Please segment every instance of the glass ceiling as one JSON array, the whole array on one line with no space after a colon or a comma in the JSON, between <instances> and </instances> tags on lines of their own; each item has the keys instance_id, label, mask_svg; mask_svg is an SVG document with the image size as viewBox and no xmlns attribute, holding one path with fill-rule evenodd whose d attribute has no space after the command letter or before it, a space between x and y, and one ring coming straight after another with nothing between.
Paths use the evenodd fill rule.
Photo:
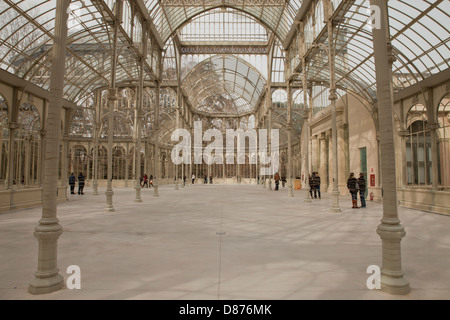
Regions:
<instances>
[{"instance_id":1,"label":"glass ceiling","mask_svg":"<svg viewBox=\"0 0 450 320\"><path fill-rule=\"evenodd\" d=\"M296 47L300 39L305 38L308 50L307 79L317 85L326 86L330 78L327 52L319 47L313 47L314 42L327 45L323 0L306 1L274 0L125 0L122 21L119 31L118 58L116 81L117 85L132 85L137 83L139 76L139 60L144 58L145 80L152 81L159 73L158 48L171 48L164 56L164 80L177 82L176 63L181 60L182 86L185 94L197 111L209 114L224 113L237 116L252 112L258 104L270 72L275 83L285 80L284 57L286 46ZM449 42L450 38L450 6L448 0L390 0L388 4L391 40L396 60L393 65L394 90L401 90L449 68L450 58ZM114 0L72 0L71 5L65 74L64 98L79 105L98 88L108 88L111 82L111 56L113 37ZM51 52L54 32L56 0L1 0L0 5L0 68L47 90L50 86ZM336 79L338 88L352 91L372 102L376 100L375 70L371 29L368 25L370 0L332 0L335 22L334 39L336 47ZM209 50L215 45L229 46L232 41L232 49L250 47L255 51L223 53L189 53L177 58L173 48L194 43ZM148 52L142 52L143 19L152 19L152 32L148 40ZM305 32L296 38L297 26L294 22L300 12L304 12ZM298 48L288 53L293 65L288 68L301 70ZM268 61L269 46L276 42L276 61ZM302 4L314 6L316 12L300 9ZM146 15L132 15L142 9L147 9ZM268 64L275 66L279 70L268 70ZM182 64L195 61L192 65Z\"/></svg>"},{"instance_id":2,"label":"glass ceiling","mask_svg":"<svg viewBox=\"0 0 450 320\"><path fill-rule=\"evenodd\" d=\"M210 114L224 114L241 115L251 113L256 107L265 87L266 81L256 69L245 61L237 57L230 55L218 55L204 60L195 67L183 80L182 88L194 108L198 111Z\"/></svg>"},{"instance_id":3,"label":"glass ceiling","mask_svg":"<svg viewBox=\"0 0 450 320\"><path fill-rule=\"evenodd\" d=\"M254 18L273 32L281 39L285 39L293 23L298 10L303 2L299 0L145 0L145 4L163 41L166 42L182 24L201 13L219 7L227 7L234 8L246 13Z\"/></svg>"}]
</instances>

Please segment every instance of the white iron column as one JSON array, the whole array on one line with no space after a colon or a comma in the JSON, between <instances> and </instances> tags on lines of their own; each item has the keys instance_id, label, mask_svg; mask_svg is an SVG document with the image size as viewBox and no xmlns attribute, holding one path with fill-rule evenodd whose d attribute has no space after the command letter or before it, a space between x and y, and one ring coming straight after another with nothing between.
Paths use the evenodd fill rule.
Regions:
<instances>
[{"instance_id":1,"label":"white iron column","mask_svg":"<svg viewBox=\"0 0 450 320\"><path fill-rule=\"evenodd\" d=\"M159 145L159 115L160 93L160 83L158 80L156 83L155 101L154 126L154 132L155 130L154 137L154 173L153 178L154 192L153 197L159 197L158 189L159 185L158 184L160 177L160 157L159 152L160 154Z\"/></svg>"},{"instance_id":2,"label":"white iron column","mask_svg":"<svg viewBox=\"0 0 450 320\"><path fill-rule=\"evenodd\" d=\"M68 0L58 0L56 6L55 33L53 41L53 45L50 88L50 102L47 116L48 122L46 138L45 155L45 164L44 185L42 193L42 216L37 227L35 228L34 235L38 240L39 244L38 255L38 265L35 277L29 284L28 291L33 294L40 294L49 293L61 289L65 279L60 275L57 266L57 241L63 230L57 218L57 199L58 177L59 143L61 132L61 115L64 84L65 60L65 54L67 39L67 24L68 16L67 11L70 1Z\"/></svg>"},{"instance_id":3,"label":"white iron column","mask_svg":"<svg viewBox=\"0 0 450 320\"><path fill-rule=\"evenodd\" d=\"M142 202L141 195L141 188L140 178L143 173L141 170L141 153L142 143L141 139L142 131L143 104L144 94L144 64L145 60L141 57L140 64L139 84L137 92L136 120L136 134L135 139L136 139L134 159L135 171L135 185L136 195L135 202ZM148 41L147 43L148 36L145 30L142 34L143 52L147 55L148 46Z\"/></svg>"},{"instance_id":4,"label":"white iron column","mask_svg":"<svg viewBox=\"0 0 450 320\"><path fill-rule=\"evenodd\" d=\"M94 127L94 137L93 158L93 173L92 171L93 177L93 195L95 196L99 195L98 190L98 153L99 145L98 140L99 132L101 127L100 123L95 122ZM98 111L101 108L97 108Z\"/></svg>"},{"instance_id":5,"label":"white iron column","mask_svg":"<svg viewBox=\"0 0 450 320\"><path fill-rule=\"evenodd\" d=\"M106 200L105 212L114 212L115 210L113 206L113 195L114 193L112 188L113 170L113 155L114 115L115 104L117 103L117 92L115 84L116 78L117 59L118 33L119 24L121 23L121 17L120 13L121 11L122 1L116 2L114 28L114 32L113 45L111 59L111 82L107 97L108 109L108 144L107 161L108 165L107 172L107 187L105 192Z\"/></svg>"},{"instance_id":6,"label":"white iron column","mask_svg":"<svg viewBox=\"0 0 450 320\"><path fill-rule=\"evenodd\" d=\"M303 127L304 133L304 142L307 142L303 148L304 160L304 174L305 180L304 178L305 187L304 185L305 193L305 197L304 202L311 202L310 192L309 177L310 173L309 172L309 155L310 133L309 121L310 115L310 110L308 100L308 87L307 82L306 63L306 59L304 56L302 59L302 67L303 69L302 76L304 111L303 117L304 117ZM303 47L306 51L305 45Z\"/></svg>"},{"instance_id":7,"label":"white iron column","mask_svg":"<svg viewBox=\"0 0 450 320\"><path fill-rule=\"evenodd\" d=\"M287 93L288 104L287 107L287 120L288 142L288 166L287 170L288 188L288 194L289 198L294 196L293 191L293 186L292 159L292 105L293 104L292 97L292 87L290 82L288 82Z\"/></svg>"},{"instance_id":8,"label":"white iron column","mask_svg":"<svg viewBox=\"0 0 450 320\"><path fill-rule=\"evenodd\" d=\"M108 140L107 163L107 187L105 192L106 198L106 205L104 211L107 212L114 212L115 210L113 206L113 195L114 193L112 188L113 170L112 165L113 167L113 130L114 122L113 124L114 109L117 98L116 90L112 88L108 90L108 106L109 104L108 111Z\"/></svg>"},{"instance_id":9,"label":"white iron column","mask_svg":"<svg viewBox=\"0 0 450 320\"><path fill-rule=\"evenodd\" d=\"M180 121L180 105L181 101L180 96L180 89L181 88L177 87L177 99L175 111L176 115L176 129L179 129ZM175 190L179 190L178 173L178 165L176 164L174 164L175 168Z\"/></svg>"},{"instance_id":10,"label":"white iron column","mask_svg":"<svg viewBox=\"0 0 450 320\"><path fill-rule=\"evenodd\" d=\"M395 159L394 131L393 114L392 67L393 59L389 33L387 0L371 0L370 3L379 9L381 14L379 21L380 27L372 29L373 37L379 116L381 160L381 173L383 184L384 193L383 200L383 216L379 225L377 231L382 240L381 290L391 294L397 294L402 295L410 292L409 282L404 277L401 264L401 240L406 233L398 217L397 193Z\"/></svg>"},{"instance_id":11,"label":"white iron column","mask_svg":"<svg viewBox=\"0 0 450 320\"><path fill-rule=\"evenodd\" d=\"M336 102L337 98L335 82L335 57L336 51L334 43L333 34L332 9L331 5L328 3L328 9L329 17L327 25L328 31L328 59L330 71L330 81L329 100L331 101L332 131L333 172L332 206L330 210L332 212L341 212L339 204L339 198L340 194L338 186L338 159L337 136Z\"/></svg>"}]
</instances>

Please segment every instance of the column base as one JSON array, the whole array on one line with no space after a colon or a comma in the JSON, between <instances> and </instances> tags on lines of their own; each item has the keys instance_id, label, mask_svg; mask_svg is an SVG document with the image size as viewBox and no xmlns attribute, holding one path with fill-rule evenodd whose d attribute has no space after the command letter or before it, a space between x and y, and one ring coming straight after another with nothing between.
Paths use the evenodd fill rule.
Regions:
<instances>
[{"instance_id":1,"label":"column base","mask_svg":"<svg viewBox=\"0 0 450 320\"><path fill-rule=\"evenodd\" d=\"M288 196L290 197L294 197L293 191L293 187L294 186L290 185L288 186L289 190Z\"/></svg>"},{"instance_id":2,"label":"column base","mask_svg":"<svg viewBox=\"0 0 450 320\"><path fill-rule=\"evenodd\" d=\"M98 184L99 183L95 182L93 184L93 194L94 196L98 196L99 195L98 190Z\"/></svg>"},{"instance_id":3,"label":"column base","mask_svg":"<svg viewBox=\"0 0 450 320\"><path fill-rule=\"evenodd\" d=\"M141 187L140 186L136 186L135 188L136 192L136 200L135 198L134 202L142 202L142 200L140 194Z\"/></svg>"},{"instance_id":4,"label":"column base","mask_svg":"<svg viewBox=\"0 0 450 320\"><path fill-rule=\"evenodd\" d=\"M393 276L385 274L383 270L381 272L381 279L380 283L381 287L381 291L393 295L405 295L409 293L410 293L411 289L409 283L403 276L404 275L397 276Z\"/></svg>"},{"instance_id":5,"label":"column base","mask_svg":"<svg viewBox=\"0 0 450 320\"><path fill-rule=\"evenodd\" d=\"M304 202L309 203L311 203L312 202L310 194L310 187L308 186L309 187L305 187L306 195L305 200L304 198Z\"/></svg>"},{"instance_id":6,"label":"column base","mask_svg":"<svg viewBox=\"0 0 450 320\"><path fill-rule=\"evenodd\" d=\"M175 190L179 190L179 185L177 181L175 184Z\"/></svg>"},{"instance_id":7,"label":"column base","mask_svg":"<svg viewBox=\"0 0 450 320\"><path fill-rule=\"evenodd\" d=\"M339 204L339 200L340 192L337 190L335 190L331 192L333 199L332 207L330 208L330 212L338 213L342 212L341 211Z\"/></svg>"},{"instance_id":8,"label":"column base","mask_svg":"<svg viewBox=\"0 0 450 320\"><path fill-rule=\"evenodd\" d=\"M154 192L153 197L159 197L158 188L158 186L154 186Z\"/></svg>"},{"instance_id":9,"label":"column base","mask_svg":"<svg viewBox=\"0 0 450 320\"><path fill-rule=\"evenodd\" d=\"M64 285L64 279L59 273L51 277L45 278L39 278L37 277L31 281L28 288L28 292L35 295L41 294L45 294L60 290Z\"/></svg>"},{"instance_id":10,"label":"column base","mask_svg":"<svg viewBox=\"0 0 450 320\"><path fill-rule=\"evenodd\" d=\"M106 194L107 202L106 206L104 210L104 212L115 212L115 209L114 209L112 200L114 192L112 191L106 191L105 194Z\"/></svg>"}]
</instances>

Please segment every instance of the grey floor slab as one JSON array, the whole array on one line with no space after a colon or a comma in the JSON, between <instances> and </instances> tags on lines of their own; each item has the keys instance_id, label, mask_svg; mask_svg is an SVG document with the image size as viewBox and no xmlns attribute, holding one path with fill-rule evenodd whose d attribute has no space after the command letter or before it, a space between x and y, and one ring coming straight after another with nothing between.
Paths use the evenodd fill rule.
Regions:
<instances>
[{"instance_id":1,"label":"grey floor slab","mask_svg":"<svg viewBox=\"0 0 450 320\"><path fill-rule=\"evenodd\" d=\"M304 203L304 191L295 191L294 198L289 198L287 190L271 191L256 186L224 185L197 185L175 190L173 186L162 186L159 191L160 197L154 197L151 189L142 189L142 203L134 203L135 189L119 188L114 190L114 213L103 212L106 201L103 189L97 197L88 188L83 196L69 194L69 202L58 205L58 216L64 231L58 242L58 265L64 278L68 280L67 266L78 265L81 271L81 290L71 290L66 288L50 294L35 296L28 293L27 288L37 266L37 240L32 236L41 214L41 207L0 214L0 299L153 299L176 300L267 299L271 300L330 299L401 299L450 299L450 217L399 207L399 215L407 233L402 242L403 269L412 289L410 294L403 296L392 296L377 290L368 290L366 283L368 278L367 267L371 265L381 265L381 241L375 230L382 216L382 205L369 201L366 209L351 210L351 199L341 197L341 213L330 213L331 199L326 193L320 201L315 199L310 203Z\"/></svg>"}]
</instances>

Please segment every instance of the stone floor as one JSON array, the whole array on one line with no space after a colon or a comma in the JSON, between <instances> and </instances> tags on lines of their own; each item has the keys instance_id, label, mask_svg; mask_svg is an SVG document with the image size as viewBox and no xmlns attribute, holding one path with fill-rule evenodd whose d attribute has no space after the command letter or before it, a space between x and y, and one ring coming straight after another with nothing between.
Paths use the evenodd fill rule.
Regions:
<instances>
[{"instance_id":1,"label":"stone floor","mask_svg":"<svg viewBox=\"0 0 450 320\"><path fill-rule=\"evenodd\" d=\"M85 196L69 195L69 202L58 205L58 216L64 231L59 240L58 263L61 275L68 280L67 266L76 265L81 268L81 290L65 288L50 294L34 296L26 292L37 266L37 240L32 236L41 214L41 208L34 208L0 214L0 299L152 299L177 300L262 299L266 300L335 299L450 299L450 217L399 207L399 215L407 233L402 242L403 268L412 290L407 296L392 296L378 290L369 290L366 286L368 265L381 265L381 241L375 230L382 216L382 205L369 201L366 209L351 210L351 200L347 197L341 197L341 213L330 213L331 199L327 194L309 204L304 202L304 191L295 191L295 197L289 198L286 188L277 192L256 186L220 185L197 185L174 190L174 186L162 186L159 190L160 197L154 197L151 189L142 190L143 203L135 203L135 189L116 188L114 196L115 213L104 213L105 200L104 189L100 190L100 196L93 196L90 188L86 189Z\"/></svg>"}]
</instances>

